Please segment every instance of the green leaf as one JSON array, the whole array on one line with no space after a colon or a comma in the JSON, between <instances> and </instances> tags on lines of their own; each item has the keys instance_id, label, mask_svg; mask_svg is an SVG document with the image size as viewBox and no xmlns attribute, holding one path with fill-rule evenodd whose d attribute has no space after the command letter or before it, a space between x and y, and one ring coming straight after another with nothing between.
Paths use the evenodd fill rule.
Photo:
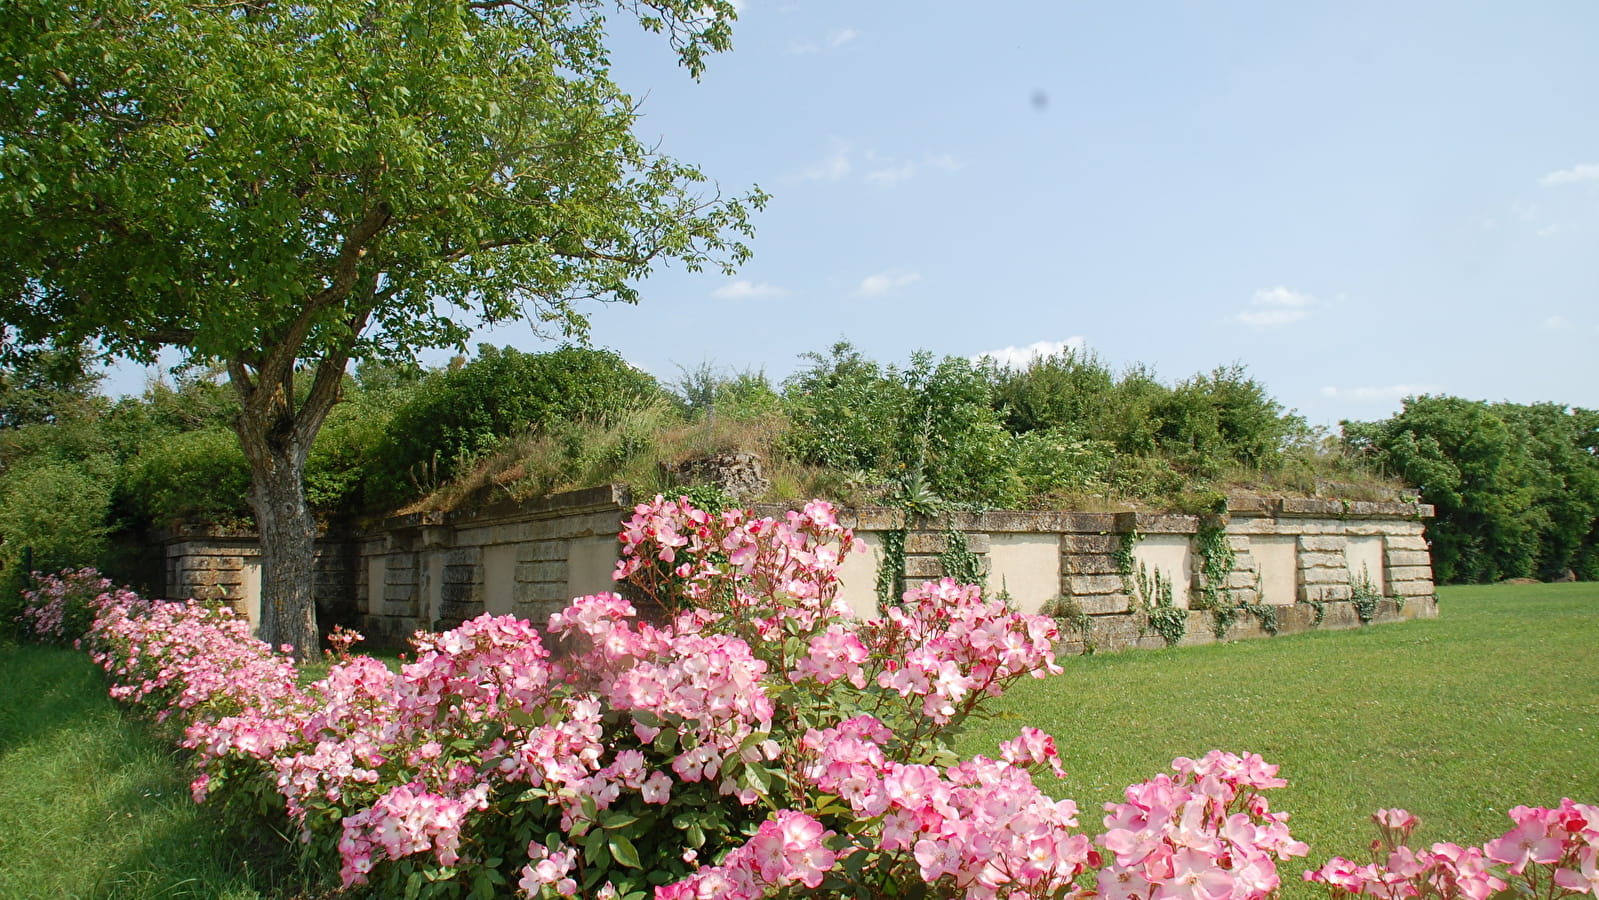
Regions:
<instances>
[{"instance_id":1,"label":"green leaf","mask_svg":"<svg viewBox=\"0 0 1599 900\"><path fill-rule=\"evenodd\" d=\"M623 813L614 813L608 810L600 815L600 824L602 828L609 830L625 827L639 821L639 816Z\"/></svg>"},{"instance_id":2,"label":"green leaf","mask_svg":"<svg viewBox=\"0 0 1599 900\"><path fill-rule=\"evenodd\" d=\"M636 849L630 840L624 834L612 834L609 841L609 845L612 856L621 864L631 868L642 869Z\"/></svg>"}]
</instances>

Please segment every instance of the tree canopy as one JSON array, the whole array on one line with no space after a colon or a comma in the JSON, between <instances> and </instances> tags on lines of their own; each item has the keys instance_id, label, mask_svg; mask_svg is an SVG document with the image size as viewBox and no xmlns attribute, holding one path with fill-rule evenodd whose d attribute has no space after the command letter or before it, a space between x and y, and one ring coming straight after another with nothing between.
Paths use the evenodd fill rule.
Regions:
<instances>
[{"instance_id":1,"label":"tree canopy","mask_svg":"<svg viewBox=\"0 0 1599 900\"><path fill-rule=\"evenodd\" d=\"M664 260L732 267L747 257L748 215L765 197L722 198L696 168L661 154L633 136L636 104L611 78L604 5L588 0L337 0L308 4L253 0L16 0L0 7L0 312L22 342L95 340L108 353L147 362L170 346L187 362L223 364L241 403L237 430L252 471L255 510L263 532L267 638L304 645L315 623L279 628L273 617L308 610L312 521L299 483L311 442L332 407L349 360L407 358L420 348L463 345L473 325L524 317L563 334L583 331L580 299L637 300L635 282ZM728 0L620 0L615 4L647 30L662 33L690 73L698 76L708 54L729 48L734 8Z\"/></svg>"}]
</instances>

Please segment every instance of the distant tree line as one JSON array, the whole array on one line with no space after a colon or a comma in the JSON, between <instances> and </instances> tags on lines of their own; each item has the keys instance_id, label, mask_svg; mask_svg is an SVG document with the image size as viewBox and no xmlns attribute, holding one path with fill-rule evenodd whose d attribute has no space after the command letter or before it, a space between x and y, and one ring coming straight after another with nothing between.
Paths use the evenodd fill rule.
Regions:
<instances>
[{"instance_id":1,"label":"distant tree line","mask_svg":"<svg viewBox=\"0 0 1599 900\"><path fill-rule=\"evenodd\" d=\"M1436 518L1428 526L1436 577L1443 582L1486 583L1517 577L1599 579L1599 412L1553 404L1488 403L1447 396L1423 396L1406 400L1401 412L1381 422L1344 422L1344 437L1349 446L1369 462L1419 488L1422 500L1436 506Z\"/></svg>"}]
</instances>

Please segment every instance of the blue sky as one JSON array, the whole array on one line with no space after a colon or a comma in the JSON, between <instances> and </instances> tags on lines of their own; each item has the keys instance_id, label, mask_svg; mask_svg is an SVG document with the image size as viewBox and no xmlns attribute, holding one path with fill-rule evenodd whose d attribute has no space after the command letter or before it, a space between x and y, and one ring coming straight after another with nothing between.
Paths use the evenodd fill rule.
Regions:
<instances>
[{"instance_id":1,"label":"blue sky","mask_svg":"<svg viewBox=\"0 0 1599 900\"><path fill-rule=\"evenodd\" d=\"M660 39L621 29L614 56L618 80L644 102L639 133L673 156L698 164L730 194L757 184L774 198L757 222L754 259L734 278L665 270L643 284L641 305L592 308L593 340L668 381L701 362L785 378L800 358L845 337L878 361L903 361L916 349L963 356L1065 342L1089 348L1117 368L1141 361L1170 382L1237 361L1316 425L1388 416L1412 392L1599 407L1599 5L1568 3L1144 3L998 2L990 4L744 0L732 52L714 58L699 84L675 67ZM500 328L481 339L538 350L527 328Z\"/></svg>"}]
</instances>

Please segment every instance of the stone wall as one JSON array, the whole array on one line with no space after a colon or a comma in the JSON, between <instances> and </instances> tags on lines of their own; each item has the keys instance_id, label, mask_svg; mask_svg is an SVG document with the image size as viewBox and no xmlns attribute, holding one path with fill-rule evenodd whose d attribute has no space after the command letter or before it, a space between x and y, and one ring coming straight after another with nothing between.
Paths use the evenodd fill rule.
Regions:
<instances>
[{"instance_id":1,"label":"stone wall","mask_svg":"<svg viewBox=\"0 0 1599 900\"><path fill-rule=\"evenodd\" d=\"M1243 497L1210 521L1186 515L995 511L922 519L881 507L843 511L839 520L855 530L865 549L844 561L841 596L859 616L875 616L879 607L877 583L894 537L901 533L906 587L944 576L951 534L957 531L990 592L1003 594L1020 610L1056 615L1070 652L1164 646L1166 641L1150 628L1136 573L1171 584L1172 605L1189 610L1183 645L1266 635L1269 623L1280 633L1360 625L1359 592L1373 623L1437 614L1424 522L1433 510L1423 505ZM380 642L398 643L415 630L445 628L487 611L542 621L573 597L611 589L621 524L632 510L626 486L611 485L520 504L507 503L448 515L427 514L393 517L361 532L319 542L317 597L323 623L350 623ZM166 547L168 595L225 599L253 616L259 603L259 555L251 536L189 529L173 533ZM1202 529L1232 552L1232 563L1218 585L1208 584ZM1203 608L1208 597L1240 610L1219 635L1216 612ZM782 514L781 506L762 506L760 514Z\"/></svg>"},{"instance_id":2,"label":"stone wall","mask_svg":"<svg viewBox=\"0 0 1599 900\"><path fill-rule=\"evenodd\" d=\"M1427 505L1249 497L1232 501L1226 515L1209 519L1233 554L1232 564L1213 592L1207 591L1200 517L1188 515L995 511L911 522L890 510L859 510L841 516L869 545L870 569L881 559L885 533L903 528L907 587L945 574L940 560L951 529L963 533L991 592L1003 592L1018 609L1057 616L1069 651L1160 647L1166 644L1141 611L1138 571L1171 584L1172 605L1190 610L1182 646L1266 635L1268 623L1281 633L1362 625L1353 597L1362 586L1365 600L1380 594L1369 621L1386 622L1438 614L1423 520L1433 514ZM870 614L879 603L871 581L845 570L843 595L857 613ZM1219 635L1216 612L1204 608L1207 592L1216 594L1218 607L1240 607Z\"/></svg>"}]
</instances>

